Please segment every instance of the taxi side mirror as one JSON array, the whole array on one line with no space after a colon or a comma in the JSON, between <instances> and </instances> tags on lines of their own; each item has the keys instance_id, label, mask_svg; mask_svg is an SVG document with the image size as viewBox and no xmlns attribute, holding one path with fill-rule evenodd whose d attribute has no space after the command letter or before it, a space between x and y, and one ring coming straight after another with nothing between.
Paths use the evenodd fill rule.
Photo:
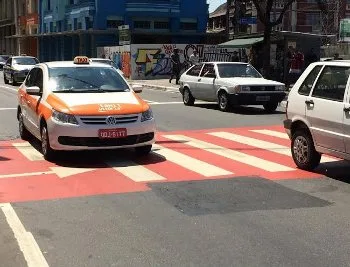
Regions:
<instances>
[{"instance_id":1,"label":"taxi side mirror","mask_svg":"<svg viewBox=\"0 0 350 267\"><path fill-rule=\"evenodd\" d=\"M26 90L27 94L32 95L40 95L40 88L37 86L33 86L26 88Z\"/></svg>"},{"instance_id":2,"label":"taxi side mirror","mask_svg":"<svg viewBox=\"0 0 350 267\"><path fill-rule=\"evenodd\" d=\"M143 89L144 88L140 85L133 85L132 88L135 93L142 93Z\"/></svg>"}]
</instances>

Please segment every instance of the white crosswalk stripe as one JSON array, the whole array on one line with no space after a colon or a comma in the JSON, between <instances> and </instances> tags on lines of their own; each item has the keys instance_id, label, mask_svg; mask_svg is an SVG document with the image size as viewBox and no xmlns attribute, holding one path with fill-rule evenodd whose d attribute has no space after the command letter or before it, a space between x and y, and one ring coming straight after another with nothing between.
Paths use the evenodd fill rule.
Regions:
<instances>
[{"instance_id":1,"label":"white crosswalk stripe","mask_svg":"<svg viewBox=\"0 0 350 267\"><path fill-rule=\"evenodd\" d=\"M170 149L161 146L156 144L154 145L155 153L164 157L169 161L179 165L192 171L200 174L206 177L211 177L227 175L233 174L233 173L218 167L202 161L196 159L186 155Z\"/></svg>"},{"instance_id":2,"label":"white crosswalk stripe","mask_svg":"<svg viewBox=\"0 0 350 267\"><path fill-rule=\"evenodd\" d=\"M143 182L156 181L167 180L164 177L152 171L147 168L132 161L127 160L129 161L110 161L106 163L115 170L119 172L130 179L136 182Z\"/></svg>"},{"instance_id":3,"label":"white crosswalk stripe","mask_svg":"<svg viewBox=\"0 0 350 267\"><path fill-rule=\"evenodd\" d=\"M17 148L19 152L21 152L25 157L31 161L39 161L44 160L43 155L33 147L30 143L26 142L22 142L24 143L13 143L13 146Z\"/></svg>"},{"instance_id":4,"label":"white crosswalk stripe","mask_svg":"<svg viewBox=\"0 0 350 267\"><path fill-rule=\"evenodd\" d=\"M289 138L287 134L285 133L280 132L271 130L263 129L261 130L249 130L252 132L258 133L270 136L279 138L289 140Z\"/></svg>"},{"instance_id":5,"label":"white crosswalk stripe","mask_svg":"<svg viewBox=\"0 0 350 267\"><path fill-rule=\"evenodd\" d=\"M295 169L273 162L269 161L253 156L233 150L228 149L211 143L206 142L193 138L188 137L183 135L165 135L163 136L171 140L178 141L185 141L187 145L197 148L202 149L211 153L236 161L267 171L272 172L278 172L291 171L295 170Z\"/></svg>"}]
</instances>

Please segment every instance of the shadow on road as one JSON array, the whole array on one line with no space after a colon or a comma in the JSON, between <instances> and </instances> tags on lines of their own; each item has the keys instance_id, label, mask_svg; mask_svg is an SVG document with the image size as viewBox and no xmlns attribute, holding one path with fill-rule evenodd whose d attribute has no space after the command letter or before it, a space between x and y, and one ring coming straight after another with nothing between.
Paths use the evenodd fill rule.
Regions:
<instances>
[{"instance_id":1,"label":"shadow on road","mask_svg":"<svg viewBox=\"0 0 350 267\"><path fill-rule=\"evenodd\" d=\"M350 163L349 161L341 160L341 161L325 163L320 164L320 166L314 171L317 173L325 176L329 178L350 184Z\"/></svg>"},{"instance_id":2,"label":"shadow on road","mask_svg":"<svg viewBox=\"0 0 350 267\"><path fill-rule=\"evenodd\" d=\"M257 115L276 114L284 114L286 113L281 111L277 111L270 113L266 112L263 108L258 107L246 106L238 106L233 108L229 111L226 113L233 113L243 115ZM203 108L213 110L219 110L218 105L215 103L209 103L211 104L205 103L198 103L194 105L194 107Z\"/></svg>"}]
</instances>

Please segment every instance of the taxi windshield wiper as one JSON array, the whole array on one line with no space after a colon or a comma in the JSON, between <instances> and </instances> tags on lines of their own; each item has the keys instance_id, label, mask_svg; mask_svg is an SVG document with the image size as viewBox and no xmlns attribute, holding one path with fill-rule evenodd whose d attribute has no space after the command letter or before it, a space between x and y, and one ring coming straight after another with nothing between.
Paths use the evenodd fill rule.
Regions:
<instances>
[{"instance_id":1,"label":"taxi windshield wiper","mask_svg":"<svg viewBox=\"0 0 350 267\"><path fill-rule=\"evenodd\" d=\"M66 78L78 81L84 83L93 87L96 88L97 86L93 84L78 78L72 77L66 74L60 74L62 75L58 75L57 78Z\"/></svg>"}]
</instances>

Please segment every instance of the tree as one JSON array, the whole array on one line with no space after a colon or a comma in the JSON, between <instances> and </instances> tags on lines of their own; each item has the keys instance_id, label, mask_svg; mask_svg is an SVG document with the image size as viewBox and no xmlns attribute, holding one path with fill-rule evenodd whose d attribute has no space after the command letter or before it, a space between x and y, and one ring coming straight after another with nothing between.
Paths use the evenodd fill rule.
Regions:
<instances>
[{"instance_id":1,"label":"tree","mask_svg":"<svg viewBox=\"0 0 350 267\"><path fill-rule=\"evenodd\" d=\"M264 26L264 30L263 53L263 75L269 75L270 71L270 54L271 38L272 28L282 23L285 14L295 0L252 0L256 8L258 18ZM278 18L274 21L271 20L271 15L272 9L275 4L278 4L282 6Z\"/></svg>"},{"instance_id":2,"label":"tree","mask_svg":"<svg viewBox=\"0 0 350 267\"><path fill-rule=\"evenodd\" d=\"M283 18L285 14L291 6L296 0L252 0L252 1L256 8L257 12L258 19L261 21L264 26L264 31L263 54L263 71L264 75L269 75L270 71L270 55L271 37L272 29L283 22ZM277 19L274 21L271 20L271 14L274 5L278 4L281 8L279 11L280 13ZM319 9L323 12L327 12L325 5L326 0L316 0Z\"/></svg>"}]
</instances>

